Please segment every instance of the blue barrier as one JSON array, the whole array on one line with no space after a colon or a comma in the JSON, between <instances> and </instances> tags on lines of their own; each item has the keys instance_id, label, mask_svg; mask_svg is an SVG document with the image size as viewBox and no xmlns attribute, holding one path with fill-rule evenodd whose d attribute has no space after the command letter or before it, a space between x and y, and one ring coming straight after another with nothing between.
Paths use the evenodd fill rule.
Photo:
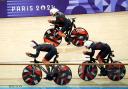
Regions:
<instances>
[{"instance_id":1,"label":"blue barrier","mask_svg":"<svg viewBox=\"0 0 128 89\"><path fill-rule=\"evenodd\" d=\"M128 9L128 0L0 0L0 17L22 17L39 16L46 16L50 15L49 12L50 9L54 7L58 8L61 11L66 14L84 14L97 13L110 12L123 11L127 11Z\"/></svg>"}]
</instances>

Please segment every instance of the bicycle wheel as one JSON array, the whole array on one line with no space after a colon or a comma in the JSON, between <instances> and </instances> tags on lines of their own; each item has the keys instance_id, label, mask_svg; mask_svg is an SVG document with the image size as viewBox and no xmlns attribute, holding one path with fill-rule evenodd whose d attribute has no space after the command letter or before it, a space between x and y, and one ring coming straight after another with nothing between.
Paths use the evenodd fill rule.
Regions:
<instances>
[{"instance_id":1,"label":"bicycle wheel","mask_svg":"<svg viewBox=\"0 0 128 89\"><path fill-rule=\"evenodd\" d=\"M58 65L60 66L55 68L57 68L56 71L57 69L56 75L53 79L56 84L61 85L65 85L69 83L72 78L72 73L69 67L65 65Z\"/></svg>"},{"instance_id":2,"label":"bicycle wheel","mask_svg":"<svg viewBox=\"0 0 128 89\"><path fill-rule=\"evenodd\" d=\"M35 85L39 83L41 81L42 77L42 72L39 66L31 65L26 66L23 70L22 77L25 83L27 83L29 85Z\"/></svg>"},{"instance_id":3,"label":"bicycle wheel","mask_svg":"<svg viewBox=\"0 0 128 89\"><path fill-rule=\"evenodd\" d=\"M107 73L107 75L109 79L114 81L118 81L122 79L124 78L122 77L124 77L126 72L126 68L125 68L124 64L123 64L120 62L116 61L112 62L116 64L114 65L115 64L106 65Z\"/></svg>"},{"instance_id":4,"label":"bicycle wheel","mask_svg":"<svg viewBox=\"0 0 128 89\"><path fill-rule=\"evenodd\" d=\"M89 37L88 32L83 28L79 27L75 29L71 32L72 44L79 47L84 45L84 43L87 39L88 40Z\"/></svg>"},{"instance_id":5,"label":"bicycle wheel","mask_svg":"<svg viewBox=\"0 0 128 89\"><path fill-rule=\"evenodd\" d=\"M59 32L53 28L52 29L48 29L45 33L44 36L43 40L44 38L44 42L47 42L53 44L54 46L58 46L61 42L62 41L62 37L59 35L58 34L57 32Z\"/></svg>"},{"instance_id":6,"label":"bicycle wheel","mask_svg":"<svg viewBox=\"0 0 128 89\"><path fill-rule=\"evenodd\" d=\"M79 77L84 80L87 81L93 80L96 76L97 74L97 66L95 65L89 65L86 63L92 63L90 61L87 61L83 62L80 66L79 64L78 73Z\"/></svg>"}]
</instances>

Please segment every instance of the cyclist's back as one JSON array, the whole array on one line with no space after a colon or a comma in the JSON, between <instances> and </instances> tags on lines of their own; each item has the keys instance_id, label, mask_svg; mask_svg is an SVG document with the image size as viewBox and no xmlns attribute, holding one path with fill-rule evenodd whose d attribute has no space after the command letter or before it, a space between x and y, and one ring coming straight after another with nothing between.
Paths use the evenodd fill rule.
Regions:
<instances>
[{"instance_id":1,"label":"cyclist's back","mask_svg":"<svg viewBox=\"0 0 128 89\"><path fill-rule=\"evenodd\" d=\"M50 44L38 44L37 48L36 49L38 50L47 52L52 51L56 51L57 52L56 48L52 45Z\"/></svg>"},{"instance_id":2,"label":"cyclist's back","mask_svg":"<svg viewBox=\"0 0 128 89\"><path fill-rule=\"evenodd\" d=\"M56 16L55 14L56 19L55 23L60 25L61 26L70 25L71 23L71 21L65 17L65 15L61 12L57 12Z\"/></svg>"},{"instance_id":3,"label":"cyclist's back","mask_svg":"<svg viewBox=\"0 0 128 89\"><path fill-rule=\"evenodd\" d=\"M93 50L106 50L107 49L111 51L111 50L110 46L106 43L100 42L96 42L92 44L90 48Z\"/></svg>"}]
</instances>

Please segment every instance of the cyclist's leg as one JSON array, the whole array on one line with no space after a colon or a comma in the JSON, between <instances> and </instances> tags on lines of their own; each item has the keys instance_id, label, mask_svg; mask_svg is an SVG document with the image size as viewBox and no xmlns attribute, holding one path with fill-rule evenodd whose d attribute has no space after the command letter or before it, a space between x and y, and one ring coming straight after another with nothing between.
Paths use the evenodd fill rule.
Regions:
<instances>
[{"instance_id":1,"label":"cyclist's leg","mask_svg":"<svg viewBox=\"0 0 128 89\"><path fill-rule=\"evenodd\" d=\"M42 61L45 65L48 72L50 72L50 67L49 69L50 63L49 53L47 53L43 59Z\"/></svg>"},{"instance_id":2,"label":"cyclist's leg","mask_svg":"<svg viewBox=\"0 0 128 89\"><path fill-rule=\"evenodd\" d=\"M103 59L104 59L102 55L103 53L104 55L104 51L100 51L96 57L97 58L99 63L103 63Z\"/></svg>"},{"instance_id":3,"label":"cyclist's leg","mask_svg":"<svg viewBox=\"0 0 128 89\"><path fill-rule=\"evenodd\" d=\"M58 35L65 38L66 36L66 34L64 34L65 30L65 26L64 26L58 31Z\"/></svg>"},{"instance_id":4,"label":"cyclist's leg","mask_svg":"<svg viewBox=\"0 0 128 89\"><path fill-rule=\"evenodd\" d=\"M49 74L50 72L50 60L51 60L53 56L57 54L57 52L52 50L53 51L49 51L45 56L42 61L45 65L48 72Z\"/></svg>"},{"instance_id":5,"label":"cyclist's leg","mask_svg":"<svg viewBox=\"0 0 128 89\"><path fill-rule=\"evenodd\" d=\"M99 55L98 59L99 63L104 63L104 58L112 51L108 48L107 48L104 50L100 51L98 55Z\"/></svg>"},{"instance_id":6,"label":"cyclist's leg","mask_svg":"<svg viewBox=\"0 0 128 89\"><path fill-rule=\"evenodd\" d=\"M65 23L59 31L58 34L63 37L66 37L66 34L64 32L68 30L70 26L70 24L69 23Z\"/></svg>"},{"instance_id":7,"label":"cyclist's leg","mask_svg":"<svg viewBox=\"0 0 128 89\"><path fill-rule=\"evenodd\" d=\"M65 33L66 33L65 41L69 44L66 45L69 45L72 40L70 36L70 30L71 30L70 26L71 28L70 24L68 24L64 27L66 28L63 28Z\"/></svg>"},{"instance_id":8,"label":"cyclist's leg","mask_svg":"<svg viewBox=\"0 0 128 89\"><path fill-rule=\"evenodd\" d=\"M103 62L104 56L103 58L104 51L100 51L97 56L98 62L102 64L103 63L105 62ZM99 65L100 71L99 77L100 76L105 76L107 74L104 73L105 71L104 65Z\"/></svg>"},{"instance_id":9,"label":"cyclist's leg","mask_svg":"<svg viewBox=\"0 0 128 89\"><path fill-rule=\"evenodd\" d=\"M107 48L104 50L100 51L97 57L99 63L104 63L104 61L103 61L106 56L107 56L109 52ZM107 75L106 68L105 70L104 65L101 65L100 67L100 71L101 70L99 75L102 76L102 75L105 76Z\"/></svg>"},{"instance_id":10,"label":"cyclist's leg","mask_svg":"<svg viewBox=\"0 0 128 89\"><path fill-rule=\"evenodd\" d=\"M50 70L49 68L50 62L48 61L49 60L44 57L42 61L44 64L49 74Z\"/></svg>"}]
</instances>

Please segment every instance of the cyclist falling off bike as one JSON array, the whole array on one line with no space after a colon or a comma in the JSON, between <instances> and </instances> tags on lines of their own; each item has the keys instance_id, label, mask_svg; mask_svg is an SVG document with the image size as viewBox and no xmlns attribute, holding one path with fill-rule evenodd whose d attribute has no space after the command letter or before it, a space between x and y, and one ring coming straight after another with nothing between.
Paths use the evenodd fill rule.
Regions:
<instances>
[{"instance_id":1,"label":"cyclist falling off bike","mask_svg":"<svg viewBox=\"0 0 128 89\"><path fill-rule=\"evenodd\" d=\"M30 57L33 57L34 58L34 61L35 63L39 63L39 61L37 61L35 58L37 58L42 50L43 52L47 52L47 54L45 55L45 57L43 57L43 59L42 59L42 63L44 63L46 67L48 73L48 75L46 75L45 79L49 79L50 80L49 78L52 78L49 76L50 74L49 73L50 73L50 61L52 59L52 57L54 57L55 55L58 55L57 49L52 44L47 44L45 43L45 44L38 44L35 41L32 40L31 42L32 42L32 47L33 47L33 49L36 49L36 53L35 54L33 54L29 52L26 52L26 55ZM51 79L52 80L52 79Z\"/></svg>"},{"instance_id":2,"label":"cyclist falling off bike","mask_svg":"<svg viewBox=\"0 0 128 89\"><path fill-rule=\"evenodd\" d=\"M87 51L84 51L83 54L88 55L90 55L92 58L94 55L96 50L100 50L100 51L96 57L97 60L98 58L98 62L102 64L103 62L104 64L104 59L111 51L111 50L110 46L106 43L100 42L96 42L89 40L84 43L86 44L84 44L87 49L91 49L91 52ZM107 75L106 68L105 70L104 66L100 65L100 71L101 69L99 76L106 76Z\"/></svg>"},{"instance_id":3,"label":"cyclist falling off bike","mask_svg":"<svg viewBox=\"0 0 128 89\"><path fill-rule=\"evenodd\" d=\"M48 22L54 24L59 27L63 27L58 31L58 34L62 37L64 37L67 43L68 46L70 43L70 38L64 34L65 31L69 31L68 30L71 25L71 21L65 17L65 15L56 8L52 8L50 11L50 13L54 18L55 16L56 20L48 20Z\"/></svg>"}]
</instances>

